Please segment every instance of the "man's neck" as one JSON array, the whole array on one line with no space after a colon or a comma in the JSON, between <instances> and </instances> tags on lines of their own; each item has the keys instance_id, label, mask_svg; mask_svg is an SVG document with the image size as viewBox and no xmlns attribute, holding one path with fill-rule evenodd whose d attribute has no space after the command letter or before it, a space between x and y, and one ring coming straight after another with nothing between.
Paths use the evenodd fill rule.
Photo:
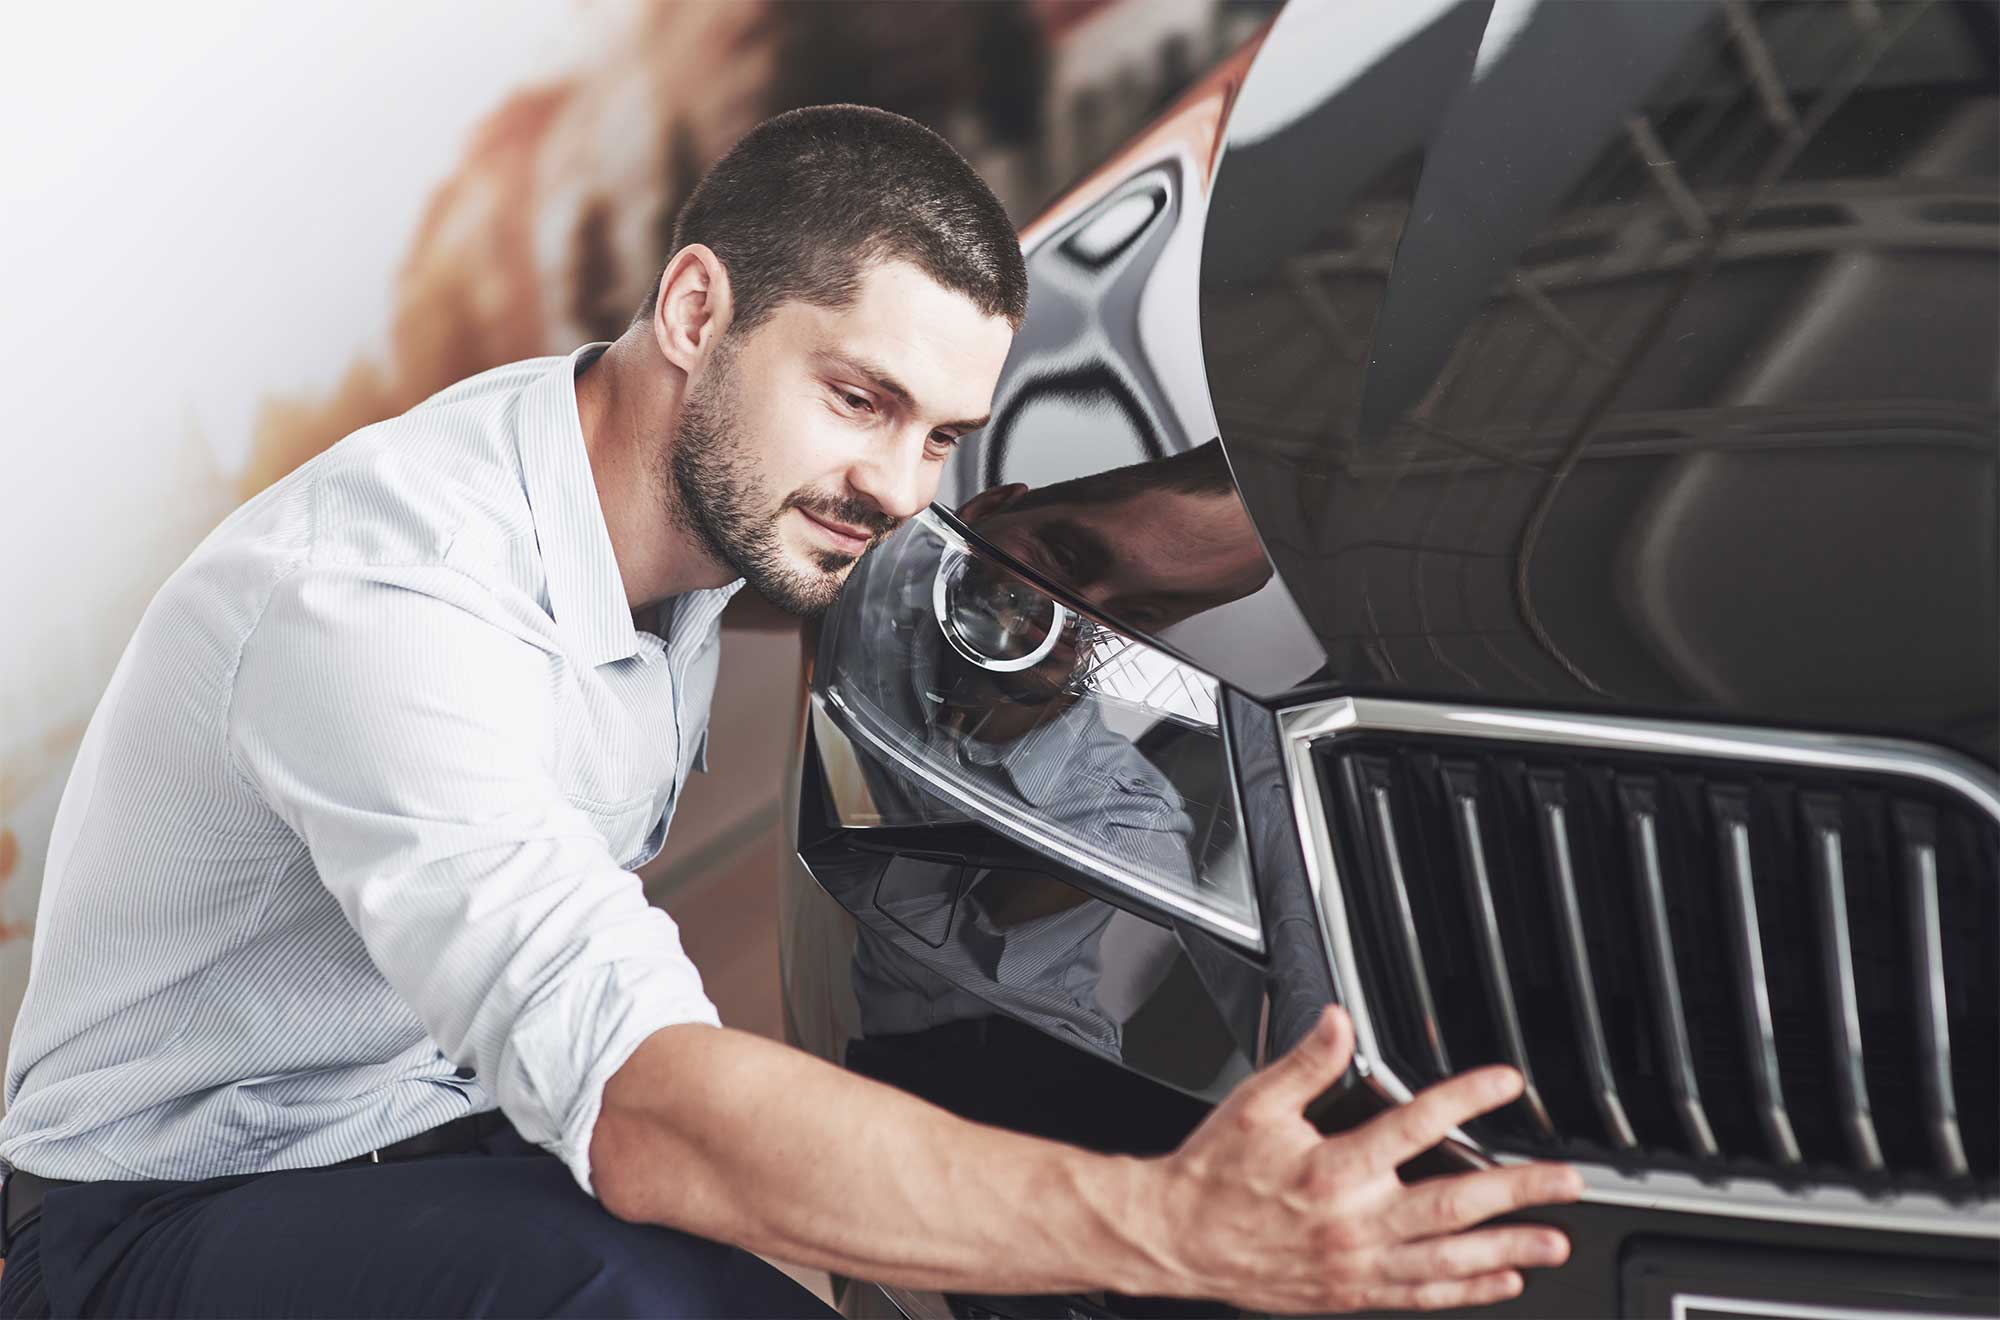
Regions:
<instances>
[{"instance_id":1,"label":"man's neck","mask_svg":"<svg viewBox=\"0 0 2000 1320\"><path fill-rule=\"evenodd\" d=\"M576 382L577 406L588 459L628 604L638 613L662 600L693 590L723 586L736 575L713 560L670 514L672 493L659 449L675 431L686 377L659 354L651 339L633 330L611 345L583 370Z\"/></svg>"}]
</instances>

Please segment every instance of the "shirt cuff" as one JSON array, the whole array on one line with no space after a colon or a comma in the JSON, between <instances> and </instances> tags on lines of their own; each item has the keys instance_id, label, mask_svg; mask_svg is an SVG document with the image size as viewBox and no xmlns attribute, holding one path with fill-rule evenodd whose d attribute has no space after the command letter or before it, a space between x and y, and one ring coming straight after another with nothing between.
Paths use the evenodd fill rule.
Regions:
<instances>
[{"instance_id":1,"label":"shirt cuff","mask_svg":"<svg viewBox=\"0 0 2000 1320\"><path fill-rule=\"evenodd\" d=\"M670 966L630 960L606 964L575 977L566 977L560 987L517 1019L504 1054L496 1100L524 1137L561 1158L585 1193L596 1198L590 1163L590 1142L601 1107L604 1087L647 1037L664 1027L692 1023L720 1026L719 1017L683 958L675 958Z\"/></svg>"}]
</instances>

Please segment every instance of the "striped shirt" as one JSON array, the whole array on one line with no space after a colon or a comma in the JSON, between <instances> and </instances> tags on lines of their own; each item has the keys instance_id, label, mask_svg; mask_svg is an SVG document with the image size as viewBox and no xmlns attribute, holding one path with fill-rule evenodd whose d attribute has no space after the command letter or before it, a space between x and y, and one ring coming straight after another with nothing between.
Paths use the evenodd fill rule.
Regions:
<instances>
[{"instance_id":1,"label":"striped shirt","mask_svg":"<svg viewBox=\"0 0 2000 1320\"><path fill-rule=\"evenodd\" d=\"M53 828L26 993L7 1058L0 1163L61 1179L195 1179L334 1163L496 1105L526 1138L557 1154L591 1193L588 1147L605 1082L648 1034L669 1024L718 1021L669 915L648 905L633 869L658 853L687 773L703 760L722 608L741 583L679 596L661 608L665 638L634 626L595 489L576 406L575 377L605 344L499 367L456 384L400 416L353 433L244 505L210 534L153 599L90 722Z\"/></svg>"}]
</instances>

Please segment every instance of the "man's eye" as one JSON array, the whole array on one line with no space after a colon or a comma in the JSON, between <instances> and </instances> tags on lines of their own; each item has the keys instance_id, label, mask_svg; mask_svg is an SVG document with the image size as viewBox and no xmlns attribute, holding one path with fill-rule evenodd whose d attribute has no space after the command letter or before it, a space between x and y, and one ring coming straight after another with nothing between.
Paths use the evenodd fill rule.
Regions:
<instances>
[{"instance_id":1,"label":"man's eye","mask_svg":"<svg viewBox=\"0 0 2000 1320\"><path fill-rule=\"evenodd\" d=\"M873 411L872 401L865 396L860 395L836 388L835 392L845 405L857 411Z\"/></svg>"}]
</instances>

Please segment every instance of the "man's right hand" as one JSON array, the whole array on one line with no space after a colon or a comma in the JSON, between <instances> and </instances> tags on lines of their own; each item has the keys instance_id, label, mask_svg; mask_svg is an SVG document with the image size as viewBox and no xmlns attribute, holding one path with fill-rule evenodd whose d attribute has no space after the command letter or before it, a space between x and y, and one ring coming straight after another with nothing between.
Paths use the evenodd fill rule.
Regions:
<instances>
[{"instance_id":1,"label":"man's right hand","mask_svg":"<svg viewBox=\"0 0 2000 1320\"><path fill-rule=\"evenodd\" d=\"M1345 1012L1333 1006L1291 1052L1239 1086L1160 1168L1165 1178L1158 1266L1174 1279L1173 1293L1223 1299L1246 1308L1284 1313L1476 1306L1514 1297L1523 1287L1520 1269L1560 1265L1568 1257L1568 1238L1555 1228L1536 1225L1476 1226L1523 1207L1575 1201L1583 1191L1580 1176L1567 1165L1540 1163L1482 1170L1405 1185L1396 1169L1444 1139L1457 1125L1519 1097L1523 1079L1512 1067L1488 1067L1461 1074L1345 1133L1324 1137L1303 1117L1303 1109L1343 1075L1352 1059L1353 1031Z\"/></svg>"},{"instance_id":2,"label":"man's right hand","mask_svg":"<svg viewBox=\"0 0 2000 1320\"><path fill-rule=\"evenodd\" d=\"M1549 1164L1490 1170L1405 1186L1396 1168L1442 1139L1455 1126L1520 1094L1519 1074L1495 1067L1457 1077L1341 1136L1322 1137L1302 1111L1345 1073L1353 1054L1349 1020L1334 1009L1293 1052L1238 1087L1172 1155L1111 1156L967 1121L916 1098L762 1037L690 1023L651 1034L606 1084L589 1147L594 1189L609 1212L627 1221L662 1224L839 1274L922 1290L1016 1294L1116 1291L1223 1301L1273 1313L1475 1305L1518 1293L1522 1267L1560 1264L1568 1252L1562 1233L1540 1225L1474 1226L1520 1207L1576 1199L1582 1188L1574 1170Z\"/></svg>"}]
</instances>

